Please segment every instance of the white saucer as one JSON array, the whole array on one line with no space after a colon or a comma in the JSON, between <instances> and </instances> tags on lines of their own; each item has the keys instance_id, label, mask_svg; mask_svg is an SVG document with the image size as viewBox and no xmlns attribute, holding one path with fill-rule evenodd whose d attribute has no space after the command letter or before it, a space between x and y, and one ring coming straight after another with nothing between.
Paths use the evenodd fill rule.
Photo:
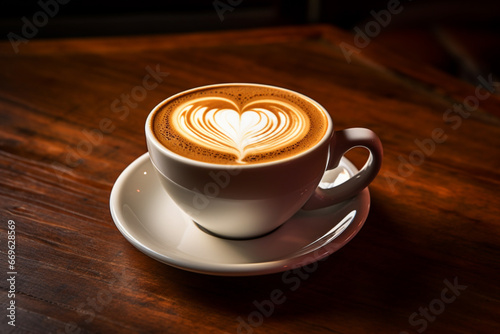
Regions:
<instances>
[{"instance_id":1,"label":"white saucer","mask_svg":"<svg viewBox=\"0 0 500 334\"><path fill-rule=\"evenodd\" d=\"M111 192L110 201L111 214L118 229L130 243L147 255L159 261L178 268L199 273L229 276L245 276L275 273L295 268L312 263L326 257L341 248L354 237L363 225L369 212L370 198L368 189L363 190L360 194L349 200L328 208L312 211L301 211L272 233L259 238L248 240L229 240L209 235L198 228L176 205L162 188L149 158L149 154L145 153L128 166L117 179ZM358 170L351 162L343 158L340 167L326 175L322 181L340 181L355 174Z\"/></svg>"}]
</instances>

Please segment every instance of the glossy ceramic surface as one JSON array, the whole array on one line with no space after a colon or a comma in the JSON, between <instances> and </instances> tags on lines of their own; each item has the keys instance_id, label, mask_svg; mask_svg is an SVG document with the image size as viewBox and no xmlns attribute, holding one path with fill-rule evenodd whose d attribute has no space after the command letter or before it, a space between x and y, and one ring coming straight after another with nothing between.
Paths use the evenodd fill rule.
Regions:
<instances>
[{"instance_id":1,"label":"glossy ceramic surface","mask_svg":"<svg viewBox=\"0 0 500 334\"><path fill-rule=\"evenodd\" d=\"M233 276L259 275L280 272L306 265L324 258L341 248L354 237L363 225L369 212L370 198L368 189L364 189L361 193L349 200L327 208L310 211L300 211L276 230L263 237L247 240L229 240L213 236L204 232L184 213L173 202L161 185L150 161L149 154L145 153L126 168L118 178L112 190L110 200L111 213L116 226L128 241L145 254L159 261L178 268L205 274ZM326 173L320 186L326 188L342 183L356 173L357 169L347 159L343 158L339 168Z\"/></svg>"}]
</instances>

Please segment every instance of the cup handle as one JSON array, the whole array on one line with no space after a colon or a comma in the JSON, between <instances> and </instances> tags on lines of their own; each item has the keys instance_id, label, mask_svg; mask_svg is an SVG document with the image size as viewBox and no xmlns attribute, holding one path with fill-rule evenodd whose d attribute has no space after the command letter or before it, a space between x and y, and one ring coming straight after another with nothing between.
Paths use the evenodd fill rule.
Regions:
<instances>
[{"instance_id":1,"label":"cup handle","mask_svg":"<svg viewBox=\"0 0 500 334\"><path fill-rule=\"evenodd\" d=\"M380 169L382 163L383 151L381 142L377 135L371 130L364 128L350 128L334 132L330 147L330 155L328 164L326 170L334 169L338 166L343 155L352 148L359 147L366 148L370 153L367 161L358 173L345 182L332 188L328 189L317 188L311 197L302 208L304 210L313 210L323 208L346 200L354 196L360 192L370 184L376 176Z\"/></svg>"}]
</instances>

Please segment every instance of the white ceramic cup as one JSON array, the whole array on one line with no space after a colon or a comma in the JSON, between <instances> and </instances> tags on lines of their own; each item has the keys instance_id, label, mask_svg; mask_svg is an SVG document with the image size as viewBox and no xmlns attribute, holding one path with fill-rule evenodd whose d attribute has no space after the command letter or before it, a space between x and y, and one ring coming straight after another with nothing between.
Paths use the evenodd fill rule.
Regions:
<instances>
[{"instance_id":1,"label":"white ceramic cup","mask_svg":"<svg viewBox=\"0 0 500 334\"><path fill-rule=\"evenodd\" d=\"M366 128L351 128L334 132L330 115L321 105L305 95L285 89L268 85L234 83L215 85L209 87L236 85L269 87L290 92L312 103L327 116L327 131L319 142L305 151L292 157L277 161L239 165L226 165L202 162L184 157L171 151L161 144L155 136L152 129L153 116L160 107L181 95L208 87L200 87L177 94L159 103L152 111L146 120L145 133L149 154L161 182L168 194L185 213L202 228L218 236L235 239L253 238L270 232L279 227L301 209L312 210L330 206L353 197L370 184L377 174L381 165L383 152L381 142L375 133ZM337 167L344 153L355 147L365 147L370 153L368 160L358 173L344 183L329 189L322 189L317 186L326 171Z\"/></svg>"}]
</instances>

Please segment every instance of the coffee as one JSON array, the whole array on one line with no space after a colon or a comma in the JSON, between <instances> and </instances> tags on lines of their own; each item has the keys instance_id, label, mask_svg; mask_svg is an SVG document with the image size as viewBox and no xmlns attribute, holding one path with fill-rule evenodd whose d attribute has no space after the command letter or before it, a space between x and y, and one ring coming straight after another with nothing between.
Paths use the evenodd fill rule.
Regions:
<instances>
[{"instance_id":1,"label":"coffee","mask_svg":"<svg viewBox=\"0 0 500 334\"><path fill-rule=\"evenodd\" d=\"M231 164L244 165L281 160L301 153L312 147L322 139L327 131L328 119L321 107L313 101L299 94L273 87L237 84L206 87L186 92L166 101L157 108L152 123L152 131L157 140L169 150L179 155L199 161L218 164Z\"/></svg>"}]
</instances>

